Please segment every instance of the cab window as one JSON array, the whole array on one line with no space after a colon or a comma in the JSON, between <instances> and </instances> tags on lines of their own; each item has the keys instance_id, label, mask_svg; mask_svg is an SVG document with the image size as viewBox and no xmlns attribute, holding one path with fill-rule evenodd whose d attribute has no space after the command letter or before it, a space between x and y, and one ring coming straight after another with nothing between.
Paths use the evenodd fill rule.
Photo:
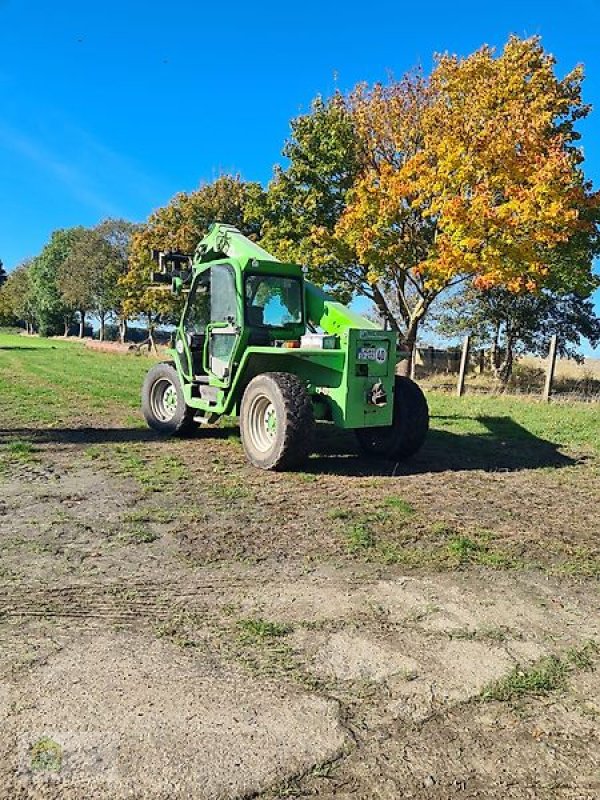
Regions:
<instances>
[{"instance_id":1,"label":"cab window","mask_svg":"<svg viewBox=\"0 0 600 800\"><path fill-rule=\"evenodd\" d=\"M273 275L251 275L246 277L245 286L245 296L246 318L250 326L280 328L302 324L302 288L300 279Z\"/></svg>"}]
</instances>

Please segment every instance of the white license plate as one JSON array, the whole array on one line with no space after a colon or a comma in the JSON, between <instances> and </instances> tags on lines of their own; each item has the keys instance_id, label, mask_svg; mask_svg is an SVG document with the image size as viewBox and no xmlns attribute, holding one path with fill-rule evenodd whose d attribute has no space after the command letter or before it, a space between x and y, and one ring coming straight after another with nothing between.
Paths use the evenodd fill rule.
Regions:
<instances>
[{"instance_id":1,"label":"white license plate","mask_svg":"<svg viewBox=\"0 0 600 800\"><path fill-rule=\"evenodd\" d=\"M387 348L380 346L377 347L373 346L364 346L359 348L358 353L358 360L365 361L373 361L380 364L386 363L387 357Z\"/></svg>"}]
</instances>

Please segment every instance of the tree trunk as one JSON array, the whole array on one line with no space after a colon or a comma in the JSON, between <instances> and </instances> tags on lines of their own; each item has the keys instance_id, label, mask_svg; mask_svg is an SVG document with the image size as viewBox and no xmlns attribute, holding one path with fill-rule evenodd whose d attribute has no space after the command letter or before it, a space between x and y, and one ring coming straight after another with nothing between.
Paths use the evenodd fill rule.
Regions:
<instances>
[{"instance_id":1,"label":"tree trunk","mask_svg":"<svg viewBox=\"0 0 600 800\"><path fill-rule=\"evenodd\" d=\"M506 330L505 337L506 340L504 349L499 346L500 326L498 325L496 330L491 353L491 364L494 378L506 387L512 375L514 360L514 338L508 325Z\"/></svg>"},{"instance_id":2,"label":"tree trunk","mask_svg":"<svg viewBox=\"0 0 600 800\"><path fill-rule=\"evenodd\" d=\"M99 339L102 343L103 342L105 337L105 314L101 313L99 316Z\"/></svg>"},{"instance_id":3,"label":"tree trunk","mask_svg":"<svg viewBox=\"0 0 600 800\"><path fill-rule=\"evenodd\" d=\"M125 343L127 336L128 327L127 326L127 319L123 317L119 321L119 337L121 344Z\"/></svg>"},{"instance_id":4,"label":"tree trunk","mask_svg":"<svg viewBox=\"0 0 600 800\"><path fill-rule=\"evenodd\" d=\"M404 349L408 352L409 356L398 363L398 374L402 376L409 377L412 375L413 361L419 323L420 319L412 319L404 337Z\"/></svg>"},{"instance_id":5,"label":"tree trunk","mask_svg":"<svg viewBox=\"0 0 600 800\"><path fill-rule=\"evenodd\" d=\"M148 318L148 352L158 353L155 341L154 336L155 325L150 316Z\"/></svg>"},{"instance_id":6,"label":"tree trunk","mask_svg":"<svg viewBox=\"0 0 600 800\"><path fill-rule=\"evenodd\" d=\"M81 310L79 310L80 319L79 338L84 338L85 328L85 311Z\"/></svg>"},{"instance_id":7,"label":"tree trunk","mask_svg":"<svg viewBox=\"0 0 600 800\"><path fill-rule=\"evenodd\" d=\"M66 339L69 335L70 320L66 316L63 321L64 325L64 331L63 335Z\"/></svg>"},{"instance_id":8,"label":"tree trunk","mask_svg":"<svg viewBox=\"0 0 600 800\"><path fill-rule=\"evenodd\" d=\"M383 320L388 322L392 331L401 332L397 321L388 306L383 294L377 286L372 286L373 295L373 299L378 310Z\"/></svg>"}]
</instances>

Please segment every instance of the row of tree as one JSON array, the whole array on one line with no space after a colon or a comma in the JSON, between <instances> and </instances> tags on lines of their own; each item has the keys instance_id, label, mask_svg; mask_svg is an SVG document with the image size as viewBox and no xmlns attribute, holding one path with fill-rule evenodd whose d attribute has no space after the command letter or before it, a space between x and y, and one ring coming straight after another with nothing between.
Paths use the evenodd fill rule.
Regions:
<instances>
[{"instance_id":1,"label":"row of tree","mask_svg":"<svg viewBox=\"0 0 600 800\"><path fill-rule=\"evenodd\" d=\"M306 264L310 278L346 300L360 295L372 302L380 318L401 336L410 351L422 326L447 297L444 326L465 321L468 307L472 323L496 343L497 363L510 362L518 337L539 318L544 339L556 321L572 346L581 334L597 340L600 335L589 299L598 282L591 267L600 247L600 198L586 178L575 123L590 112L581 95L583 76L581 67L558 79L553 57L545 52L539 40L511 37L500 54L485 46L467 58L440 56L428 77L418 70L383 85L359 85L348 93L314 100L310 112L291 121L291 136L284 148L285 167L277 166L268 187L225 175L193 192L178 194L140 226L110 222L91 230L59 231L27 269L34 299L30 318L21 309L19 318L36 321L41 332L49 329L47 320L95 313L101 321L110 313L122 320L143 315L150 327L173 312L173 298L149 286L150 248L175 248L191 253L213 220L233 224L283 260ZM46 311L40 285L42 281L57 288ZM522 321L514 325L516 308Z\"/></svg>"},{"instance_id":2,"label":"row of tree","mask_svg":"<svg viewBox=\"0 0 600 800\"><path fill-rule=\"evenodd\" d=\"M37 331L42 335L50 335L62 332L67 336L76 317L79 324L79 335L83 337L87 318L93 315L99 324L100 338L104 339L106 322L112 316L119 321L122 340L125 336L127 319L123 308L126 296L120 281L127 272L131 239L135 225L124 220L109 219L92 228L78 227L55 231L39 255L19 265L9 276L0 290L0 321L7 323L22 322L29 332Z\"/></svg>"}]
</instances>

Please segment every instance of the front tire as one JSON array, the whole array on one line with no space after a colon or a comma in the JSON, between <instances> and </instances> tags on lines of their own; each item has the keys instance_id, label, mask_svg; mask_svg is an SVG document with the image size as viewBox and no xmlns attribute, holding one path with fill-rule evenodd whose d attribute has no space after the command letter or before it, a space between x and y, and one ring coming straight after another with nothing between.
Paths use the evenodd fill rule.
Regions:
<instances>
[{"instance_id":1,"label":"front tire","mask_svg":"<svg viewBox=\"0 0 600 800\"><path fill-rule=\"evenodd\" d=\"M186 406L182 386L176 369L171 362L157 364L147 373L142 389L142 411L148 425L159 433L166 435L184 435L192 431L195 427L194 418L195 410Z\"/></svg>"},{"instance_id":2,"label":"front tire","mask_svg":"<svg viewBox=\"0 0 600 800\"><path fill-rule=\"evenodd\" d=\"M429 412L426 398L418 385L408 377L397 376L395 380L393 417L392 426L356 429L356 435L359 443L364 452L369 455L397 461L407 458L415 454L423 444L429 428Z\"/></svg>"},{"instance_id":3,"label":"front tire","mask_svg":"<svg viewBox=\"0 0 600 800\"><path fill-rule=\"evenodd\" d=\"M282 471L300 466L308 457L311 450L314 428L314 417L312 403L303 383L295 375L279 372L272 372L256 376L248 385L243 395L240 412L240 428L241 438L247 458L253 465L262 469Z\"/></svg>"}]
</instances>

